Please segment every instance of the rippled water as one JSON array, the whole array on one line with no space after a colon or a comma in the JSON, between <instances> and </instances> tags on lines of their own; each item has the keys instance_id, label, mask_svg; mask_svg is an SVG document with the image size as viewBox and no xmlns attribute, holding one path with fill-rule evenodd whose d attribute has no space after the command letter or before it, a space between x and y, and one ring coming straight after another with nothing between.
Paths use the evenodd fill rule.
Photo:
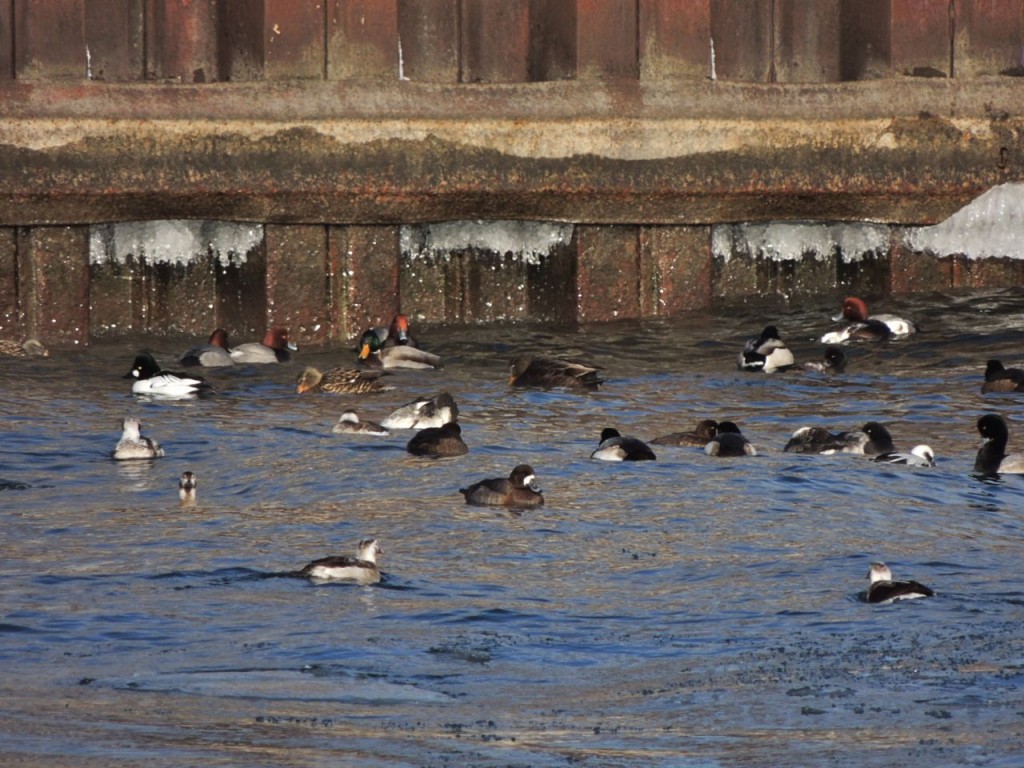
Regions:
<instances>
[{"instance_id":1,"label":"rippled water","mask_svg":"<svg viewBox=\"0 0 1024 768\"><path fill-rule=\"evenodd\" d=\"M853 348L846 376L741 374L733 366L742 342L773 320L801 361L817 357L833 301L730 310L660 323L625 323L562 330L519 325L484 329L420 329L425 342L449 362L441 372L396 374L392 393L358 397L294 395L294 376L304 362L324 367L351 359L347 349L304 351L293 364L206 373L220 392L208 401L140 403L122 377L137 349L148 344L166 365L192 340L148 338L0 365L1 480L29 486L3 490L3 615L0 619L0 758L53 765L676 766L800 764L885 765L1020 765L1024 736L1024 576L1020 564L1024 477L985 481L972 476L978 415L995 411L1011 418L1011 444L1024 448L1023 396L978 394L985 359L1024 364L1024 295L1006 292L888 300L883 309L915 317L923 331L909 340ZM334 435L330 429L347 404L374 419L415 396L453 392L471 453L452 460L416 459L403 451L410 432L379 439ZM706 417L735 419L763 453L755 459L713 460L698 449L658 447L658 461L614 466L587 460L604 425L645 438L685 428ZM791 431L805 424L855 429L871 418L887 423L899 448L929 442L940 462L932 469L879 466L859 458L788 455L780 451ZM506 361L522 350L583 357L605 366L608 383L594 395L508 389ZM367 534L381 539L385 582L377 587L324 586L275 575L327 554L350 554ZM456 489L481 478L503 475L519 461L536 467L548 505L523 514L466 506ZM872 558L936 588L936 599L872 607L857 599ZM168 452L153 464L116 464L107 457L131 412ZM200 476L199 503L184 509L177 500L176 477L188 468Z\"/></svg>"}]
</instances>

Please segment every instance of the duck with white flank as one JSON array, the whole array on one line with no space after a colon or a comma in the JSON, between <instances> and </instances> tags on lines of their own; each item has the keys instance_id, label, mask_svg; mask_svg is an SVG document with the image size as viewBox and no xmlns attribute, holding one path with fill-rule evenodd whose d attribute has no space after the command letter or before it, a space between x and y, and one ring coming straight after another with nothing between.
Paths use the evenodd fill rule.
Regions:
<instances>
[{"instance_id":1,"label":"duck with white flank","mask_svg":"<svg viewBox=\"0 0 1024 768\"><path fill-rule=\"evenodd\" d=\"M974 468L975 472L987 475L1004 474L1024 474L1024 454L1006 454L1009 433L1007 423L1003 417L995 414L988 414L981 417L977 423L977 428L984 441L977 454Z\"/></svg>"},{"instance_id":2,"label":"duck with white flank","mask_svg":"<svg viewBox=\"0 0 1024 768\"><path fill-rule=\"evenodd\" d=\"M804 427L796 430L784 448L785 452L826 454L841 453L851 453L862 454L873 457L877 455L896 452L890 433L884 426L877 422L872 421L865 424L861 430L836 433L832 433L822 427Z\"/></svg>"},{"instance_id":3,"label":"duck with white flank","mask_svg":"<svg viewBox=\"0 0 1024 768\"><path fill-rule=\"evenodd\" d=\"M788 368L794 365L795 361L792 353L781 339L775 325L766 326L760 336L749 340L740 354L738 360L738 367L743 370L770 373Z\"/></svg>"},{"instance_id":4,"label":"duck with white flank","mask_svg":"<svg viewBox=\"0 0 1024 768\"><path fill-rule=\"evenodd\" d=\"M892 452L884 453L874 456L872 460L876 462L902 465L906 465L926 467L931 467L935 466L935 459L933 450L927 445L921 444L913 447L909 453L897 452Z\"/></svg>"},{"instance_id":5,"label":"duck with white flank","mask_svg":"<svg viewBox=\"0 0 1024 768\"><path fill-rule=\"evenodd\" d=\"M872 562L867 575L869 585L864 596L865 602L877 604L887 604L900 600L930 597L934 595L934 590L916 581L894 581L890 568L883 562Z\"/></svg>"},{"instance_id":6,"label":"duck with white flank","mask_svg":"<svg viewBox=\"0 0 1024 768\"><path fill-rule=\"evenodd\" d=\"M228 339L227 332L219 327L212 332L207 343L198 345L185 352L180 361L181 365L188 367L200 366L205 367L229 367L234 365L235 361L231 356L228 347Z\"/></svg>"},{"instance_id":7,"label":"duck with white flank","mask_svg":"<svg viewBox=\"0 0 1024 768\"><path fill-rule=\"evenodd\" d=\"M478 482L458 491L465 496L466 503L483 506L503 506L521 509L531 509L544 505L544 498L536 484L536 477L533 469L530 465L522 464L515 467L507 478L490 478Z\"/></svg>"},{"instance_id":8,"label":"duck with white flank","mask_svg":"<svg viewBox=\"0 0 1024 768\"><path fill-rule=\"evenodd\" d=\"M591 455L591 459L611 462L630 461L656 460L656 456L651 448L647 444L635 437L622 435L616 430L612 428L604 428L601 434L598 448Z\"/></svg>"},{"instance_id":9,"label":"duck with white flank","mask_svg":"<svg viewBox=\"0 0 1024 768\"><path fill-rule=\"evenodd\" d=\"M354 582L360 585L367 585L377 583L382 579L376 560L383 552L376 539L369 538L359 542L356 557L342 556L330 556L313 561L294 574L306 578L316 583L337 582Z\"/></svg>"},{"instance_id":10,"label":"duck with white flank","mask_svg":"<svg viewBox=\"0 0 1024 768\"><path fill-rule=\"evenodd\" d=\"M981 393L1024 391L1024 370L1017 368L1005 368L1002 362L996 359L989 359L987 363L983 383L981 387Z\"/></svg>"},{"instance_id":11,"label":"duck with white flank","mask_svg":"<svg viewBox=\"0 0 1024 768\"><path fill-rule=\"evenodd\" d=\"M123 421L123 433L112 454L112 458L116 460L142 460L162 457L166 454L163 449L156 441L141 434L141 423L136 417L126 417Z\"/></svg>"},{"instance_id":12,"label":"duck with white flank","mask_svg":"<svg viewBox=\"0 0 1024 768\"><path fill-rule=\"evenodd\" d=\"M191 471L185 471L180 476L178 485L179 491L179 497L182 502L186 504L194 503L196 499L197 481L196 475Z\"/></svg>"},{"instance_id":13,"label":"duck with white flank","mask_svg":"<svg viewBox=\"0 0 1024 768\"><path fill-rule=\"evenodd\" d=\"M756 448L742 433L738 425L731 421L723 421L718 424L716 435L705 445L705 451L709 456L724 457L757 456Z\"/></svg>"},{"instance_id":14,"label":"duck with white flank","mask_svg":"<svg viewBox=\"0 0 1024 768\"><path fill-rule=\"evenodd\" d=\"M244 343L230 350L230 355L236 364L270 364L289 361L291 352L298 351L298 347L289 340L288 329L280 327L268 329L262 342L252 342Z\"/></svg>"},{"instance_id":15,"label":"duck with white flank","mask_svg":"<svg viewBox=\"0 0 1024 768\"><path fill-rule=\"evenodd\" d=\"M135 359L131 369L123 378L134 378L131 392L166 399L178 399L191 398L212 392L213 387L200 377L162 370L150 353L140 353Z\"/></svg>"},{"instance_id":16,"label":"duck with white flank","mask_svg":"<svg viewBox=\"0 0 1024 768\"><path fill-rule=\"evenodd\" d=\"M914 322L889 314L869 316L865 302L858 297L849 297L844 300L841 313L831 318L836 322L847 320L850 324L838 331L827 333L821 337L821 342L827 344L836 344L854 340L879 341L911 334L917 330Z\"/></svg>"},{"instance_id":17,"label":"duck with white flank","mask_svg":"<svg viewBox=\"0 0 1024 768\"><path fill-rule=\"evenodd\" d=\"M456 421L459 415L459 409L453 397L447 392L443 392L432 398L419 398L396 409L382 421L382 426L387 429L421 429L433 427L439 427L449 422Z\"/></svg>"},{"instance_id":18,"label":"duck with white flank","mask_svg":"<svg viewBox=\"0 0 1024 768\"><path fill-rule=\"evenodd\" d=\"M387 436L391 433L381 425L375 422L361 419L354 410L347 410L341 414L338 422L333 426L332 432L338 434L356 434L378 436Z\"/></svg>"}]
</instances>

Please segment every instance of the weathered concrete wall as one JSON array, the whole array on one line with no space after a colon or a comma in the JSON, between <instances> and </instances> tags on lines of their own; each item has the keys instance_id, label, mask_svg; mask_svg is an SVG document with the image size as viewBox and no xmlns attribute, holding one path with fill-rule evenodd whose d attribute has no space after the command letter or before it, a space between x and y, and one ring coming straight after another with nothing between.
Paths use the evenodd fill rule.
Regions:
<instances>
[{"instance_id":1,"label":"weathered concrete wall","mask_svg":"<svg viewBox=\"0 0 1024 768\"><path fill-rule=\"evenodd\" d=\"M1024 0L506 0L329 0L320 4L270 0L129 0L11 0L0 8L0 336L38 335L50 342L87 343L90 336L128 331L204 333L221 324L239 336L281 321L303 342L345 338L403 308L430 320L464 323L519 316L568 321L668 315L754 292L815 293L855 284L872 293L1020 281L1019 269L915 254L900 244L865 262L714 257L714 225L773 220L875 221L909 227L939 221L989 188L1024 177L1024 79ZM89 240L113 222L179 219L251 223L263 227L259 245L236 262L203 249L174 264L135 253L121 260L89 260ZM553 221L574 223L572 238L535 263L473 246L444 258L405 258L400 245L402 226L462 219Z\"/></svg>"}]
</instances>

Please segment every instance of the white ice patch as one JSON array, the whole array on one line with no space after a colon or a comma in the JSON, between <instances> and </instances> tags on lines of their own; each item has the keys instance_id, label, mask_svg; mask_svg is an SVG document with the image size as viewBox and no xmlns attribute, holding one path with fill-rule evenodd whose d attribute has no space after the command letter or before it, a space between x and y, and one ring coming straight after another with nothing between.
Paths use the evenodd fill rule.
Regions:
<instances>
[{"instance_id":1,"label":"white ice patch","mask_svg":"<svg viewBox=\"0 0 1024 768\"><path fill-rule=\"evenodd\" d=\"M777 261L799 261L807 257L821 261L839 255L846 263L888 253L890 241L890 226L869 223L784 222L717 225L712 228L712 248L714 256L728 261L734 254Z\"/></svg>"},{"instance_id":2,"label":"white ice patch","mask_svg":"<svg viewBox=\"0 0 1024 768\"><path fill-rule=\"evenodd\" d=\"M256 224L216 221L170 220L126 222L93 226L90 232L90 262L96 264L113 262L124 263L129 256L143 258L149 263L187 264L210 253L223 262L242 264L250 251L260 246L263 239L263 226Z\"/></svg>"},{"instance_id":3,"label":"white ice patch","mask_svg":"<svg viewBox=\"0 0 1024 768\"><path fill-rule=\"evenodd\" d=\"M503 256L509 256L530 265L537 265L557 248L570 243L573 233L573 224L521 221L498 221L462 220L421 225L409 225L401 227L400 241L402 256L406 259L429 258L449 258L453 252L472 250L496 253Z\"/></svg>"},{"instance_id":4,"label":"white ice patch","mask_svg":"<svg viewBox=\"0 0 1024 768\"><path fill-rule=\"evenodd\" d=\"M912 251L932 253L937 256L962 255L972 259L1006 257L1024 260L1024 183L1008 183L991 188L944 221L934 226L916 228L909 231L905 240Z\"/></svg>"}]
</instances>

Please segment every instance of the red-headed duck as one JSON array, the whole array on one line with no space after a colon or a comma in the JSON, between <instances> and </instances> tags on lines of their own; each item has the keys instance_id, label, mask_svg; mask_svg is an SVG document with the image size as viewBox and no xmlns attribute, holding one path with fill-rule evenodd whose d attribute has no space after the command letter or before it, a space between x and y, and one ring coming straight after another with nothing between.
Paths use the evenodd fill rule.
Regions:
<instances>
[{"instance_id":1,"label":"red-headed duck","mask_svg":"<svg viewBox=\"0 0 1024 768\"><path fill-rule=\"evenodd\" d=\"M245 343L231 349L229 353L236 364L266 364L284 362L290 360L290 352L298 351L298 347L289 340L287 328L275 327L267 330L262 342L253 342Z\"/></svg>"},{"instance_id":2,"label":"red-headed duck","mask_svg":"<svg viewBox=\"0 0 1024 768\"><path fill-rule=\"evenodd\" d=\"M821 343L834 344L854 340L880 341L893 337L903 336L916 332L917 328L913 322L890 314L869 316L866 303L858 297L849 297L844 300L841 313L832 318L836 323L846 319L850 324L841 330L827 333L821 337Z\"/></svg>"}]
</instances>

